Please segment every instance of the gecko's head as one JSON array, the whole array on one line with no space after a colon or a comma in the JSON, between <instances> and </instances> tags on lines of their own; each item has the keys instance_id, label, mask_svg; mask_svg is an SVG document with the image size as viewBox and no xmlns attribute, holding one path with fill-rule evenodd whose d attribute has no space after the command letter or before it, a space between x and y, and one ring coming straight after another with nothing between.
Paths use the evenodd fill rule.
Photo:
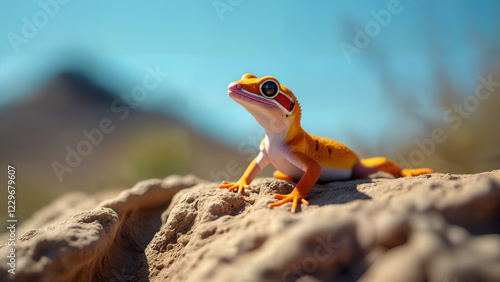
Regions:
<instances>
[{"instance_id":1,"label":"gecko's head","mask_svg":"<svg viewBox=\"0 0 500 282\"><path fill-rule=\"evenodd\" d=\"M234 100L243 106L248 112L254 116L258 123L266 129L278 131L288 130L293 123L300 124L300 119L301 111L297 100L290 89L280 84L278 80L271 76L267 76L260 78L248 73L242 76L241 80L230 83L228 87L228 95Z\"/></svg>"}]
</instances>

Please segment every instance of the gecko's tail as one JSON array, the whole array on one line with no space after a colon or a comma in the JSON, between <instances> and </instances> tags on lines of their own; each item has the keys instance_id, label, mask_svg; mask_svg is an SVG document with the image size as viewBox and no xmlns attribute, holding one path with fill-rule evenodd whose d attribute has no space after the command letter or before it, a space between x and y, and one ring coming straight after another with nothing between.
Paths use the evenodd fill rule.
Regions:
<instances>
[{"instance_id":1,"label":"gecko's tail","mask_svg":"<svg viewBox=\"0 0 500 282\"><path fill-rule=\"evenodd\" d=\"M425 174L431 174L435 172L429 168L407 169L403 169L395 162L387 158L383 157L373 157L375 158L361 159L355 166L353 172L355 177L359 177L368 175L379 171L383 171L389 173L395 177L408 177L420 175Z\"/></svg>"}]
</instances>

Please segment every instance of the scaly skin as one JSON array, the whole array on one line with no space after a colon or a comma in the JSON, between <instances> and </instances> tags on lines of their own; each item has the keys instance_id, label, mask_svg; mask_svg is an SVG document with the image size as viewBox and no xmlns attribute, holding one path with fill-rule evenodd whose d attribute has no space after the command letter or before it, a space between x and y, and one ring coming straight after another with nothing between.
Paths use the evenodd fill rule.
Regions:
<instances>
[{"instance_id":1,"label":"scaly skin","mask_svg":"<svg viewBox=\"0 0 500 282\"><path fill-rule=\"evenodd\" d=\"M292 201L291 211L295 212L299 204L310 205L305 199L316 182L327 182L360 177L380 171L385 171L397 177L407 177L434 172L429 168L412 169L402 169L395 162L383 157L360 159L353 151L343 144L333 140L312 135L304 131L300 125L301 109L297 99L289 89L279 83L277 79L270 76L259 78L251 74L244 74L241 79L230 84L228 94L233 99L244 107L257 121L265 129L266 135L260 146L260 153L250 164L242 176L236 183L232 183L224 181L219 188L242 193L259 173L263 168L272 163L274 167L278 169L274 174L275 178L298 182L291 194L284 195L278 194L273 197L279 201L268 205L269 209Z\"/></svg>"}]
</instances>

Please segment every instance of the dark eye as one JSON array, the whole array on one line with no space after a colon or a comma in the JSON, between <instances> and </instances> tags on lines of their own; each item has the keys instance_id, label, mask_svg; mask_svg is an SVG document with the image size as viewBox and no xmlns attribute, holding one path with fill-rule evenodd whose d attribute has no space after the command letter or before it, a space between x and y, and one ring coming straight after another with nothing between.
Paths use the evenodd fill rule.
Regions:
<instances>
[{"instance_id":1,"label":"dark eye","mask_svg":"<svg viewBox=\"0 0 500 282\"><path fill-rule=\"evenodd\" d=\"M268 98L274 98L278 93L278 87L277 83L271 80L265 82L261 85L260 90L261 94Z\"/></svg>"}]
</instances>

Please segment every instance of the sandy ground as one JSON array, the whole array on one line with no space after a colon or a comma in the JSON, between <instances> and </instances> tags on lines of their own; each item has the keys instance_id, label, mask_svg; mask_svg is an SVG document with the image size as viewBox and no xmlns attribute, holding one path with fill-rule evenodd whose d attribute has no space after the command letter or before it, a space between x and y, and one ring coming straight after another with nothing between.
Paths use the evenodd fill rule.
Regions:
<instances>
[{"instance_id":1,"label":"sandy ground","mask_svg":"<svg viewBox=\"0 0 500 282\"><path fill-rule=\"evenodd\" d=\"M273 201L272 194L291 192L294 183L273 179L256 179L244 195L217 189L218 184L189 176L173 176L143 181L118 195L112 192L95 195L80 193L66 194L35 214L17 230L15 275L8 273L9 265L5 262L10 250L6 244L0 245L0 280L29 281L322 281L500 281L500 170L472 175L437 174L395 179L381 173L365 179L316 185L307 198L311 205L301 207L295 215L289 211L291 203L269 211L266 206ZM2 234L0 243L6 242L7 234Z\"/></svg>"}]
</instances>

